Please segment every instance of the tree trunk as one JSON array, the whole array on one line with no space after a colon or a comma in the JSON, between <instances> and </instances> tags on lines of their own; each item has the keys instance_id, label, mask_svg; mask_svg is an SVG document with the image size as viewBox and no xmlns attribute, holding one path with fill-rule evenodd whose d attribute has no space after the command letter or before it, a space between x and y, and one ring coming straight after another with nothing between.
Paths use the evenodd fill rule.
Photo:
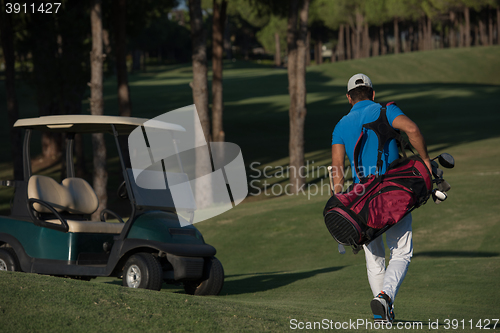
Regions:
<instances>
[{"instance_id":1,"label":"tree trunk","mask_svg":"<svg viewBox=\"0 0 500 333\"><path fill-rule=\"evenodd\" d=\"M479 46L480 44L480 36L479 29L478 25L474 25L474 30L473 28L474 34L473 45L475 46Z\"/></svg>"},{"instance_id":2,"label":"tree trunk","mask_svg":"<svg viewBox=\"0 0 500 333\"><path fill-rule=\"evenodd\" d=\"M423 37L422 44L422 50L428 50L428 37L426 20L425 16L421 18L422 22L422 39Z\"/></svg>"},{"instance_id":3,"label":"tree trunk","mask_svg":"<svg viewBox=\"0 0 500 333\"><path fill-rule=\"evenodd\" d=\"M409 27L408 34L408 42L407 40L408 47L407 52L411 52L413 51L414 33L414 28L412 23L411 22Z\"/></svg>"},{"instance_id":4,"label":"tree trunk","mask_svg":"<svg viewBox=\"0 0 500 333\"><path fill-rule=\"evenodd\" d=\"M348 60L352 59L351 44L351 38L350 25L346 25L345 30L346 28L346 60Z\"/></svg>"},{"instance_id":5,"label":"tree trunk","mask_svg":"<svg viewBox=\"0 0 500 333\"><path fill-rule=\"evenodd\" d=\"M91 61L91 77L90 88L91 92L90 107L92 115L103 115L103 51L102 28L102 17L101 0L91 0L91 11L92 49L90 57ZM92 134L92 139L94 156L93 161L94 167L93 182L93 186L99 201L99 206L96 212L92 216L92 220L99 220L100 212L107 207L107 195L106 188L108 176L106 169L106 147L104 141L103 133Z\"/></svg>"},{"instance_id":6,"label":"tree trunk","mask_svg":"<svg viewBox=\"0 0 500 333\"><path fill-rule=\"evenodd\" d=\"M338 61L342 61L345 60L345 48L344 44L345 28L344 24L340 24L339 28L338 37L338 45L337 49L338 57Z\"/></svg>"},{"instance_id":7,"label":"tree trunk","mask_svg":"<svg viewBox=\"0 0 500 333\"><path fill-rule=\"evenodd\" d=\"M126 62L126 18L126 0L114 0L115 16L115 27L114 31L115 37L115 50L116 64L117 78L118 92L119 114L120 116L131 117L131 105Z\"/></svg>"},{"instance_id":8,"label":"tree trunk","mask_svg":"<svg viewBox=\"0 0 500 333\"><path fill-rule=\"evenodd\" d=\"M13 40L14 36L12 24L12 15L7 14L2 10L0 14L0 21L1 44L5 61L5 80L6 96L8 120L8 127L10 131L10 142L11 154L13 162L13 174L15 180L23 180L23 175L22 148L21 130L17 128L12 127L19 117L19 111L15 88L15 64L14 45Z\"/></svg>"},{"instance_id":9,"label":"tree trunk","mask_svg":"<svg viewBox=\"0 0 500 333\"><path fill-rule=\"evenodd\" d=\"M486 27L483 21L480 19L478 23L479 25L478 29L479 31L479 38L478 38L480 41L482 46L488 45L488 37L486 34Z\"/></svg>"},{"instance_id":10,"label":"tree trunk","mask_svg":"<svg viewBox=\"0 0 500 333\"><path fill-rule=\"evenodd\" d=\"M317 54L315 54L316 59L317 61L317 65L321 65L323 63L322 50L322 42L323 41L319 40L317 42L316 40L317 50Z\"/></svg>"},{"instance_id":11,"label":"tree trunk","mask_svg":"<svg viewBox=\"0 0 500 333\"><path fill-rule=\"evenodd\" d=\"M364 53L363 50L362 38L363 26L363 21L364 19L362 14L358 11L356 11L356 23L355 32L356 30L354 45L354 58L357 59L362 57Z\"/></svg>"},{"instance_id":12,"label":"tree trunk","mask_svg":"<svg viewBox=\"0 0 500 333\"><path fill-rule=\"evenodd\" d=\"M470 12L468 7L465 7L464 9L465 29L465 47L470 47L471 45L471 36L470 17Z\"/></svg>"},{"instance_id":13,"label":"tree trunk","mask_svg":"<svg viewBox=\"0 0 500 333\"><path fill-rule=\"evenodd\" d=\"M304 179L297 172L297 166L303 165L303 127L300 126L300 111L304 110L306 105L299 105L299 96L298 86L300 81L299 76L302 70L305 72L305 54L306 49L304 40L302 41L301 50L302 53L299 59L299 52L297 27L298 15L298 0L291 0L290 5L290 10L288 20L287 36L288 56L288 75L290 102L289 115L289 124L290 128L289 139L289 171L289 177L292 190L289 193L298 193L304 183ZM300 37L303 37L302 28L302 21L301 19ZM306 0L303 5L307 6L309 2ZM307 38L307 27L306 27L305 39ZM302 61L301 65L298 60Z\"/></svg>"},{"instance_id":14,"label":"tree trunk","mask_svg":"<svg viewBox=\"0 0 500 333\"><path fill-rule=\"evenodd\" d=\"M207 60L206 47L206 32L203 26L203 19L200 0L188 0L189 7L192 47L192 57L193 79L192 84L193 98L201 125L203 133L199 133L199 131L195 131L195 142L201 143L204 139L207 144L211 141L210 130L210 122L208 106ZM197 181L195 187L195 200L197 208L204 208L208 207L213 203L212 186L211 179L206 177L200 181ZM200 149L196 149L196 160L195 173L197 178L208 174L213 171L211 165L207 164L207 151Z\"/></svg>"},{"instance_id":15,"label":"tree trunk","mask_svg":"<svg viewBox=\"0 0 500 333\"><path fill-rule=\"evenodd\" d=\"M378 37L375 37L372 42L372 57L379 56L379 46L380 48L379 42L380 42Z\"/></svg>"},{"instance_id":16,"label":"tree trunk","mask_svg":"<svg viewBox=\"0 0 500 333\"><path fill-rule=\"evenodd\" d=\"M450 11L450 19L449 36L448 41L449 39L449 46L450 48L454 48L457 46L456 39L456 29L455 31L456 23L456 15L454 11Z\"/></svg>"},{"instance_id":17,"label":"tree trunk","mask_svg":"<svg viewBox=\"0 0 500 333\"><path fill-rule=\"evenodd\" d=\"M493 45L493 28L492 11L491 9L488 5L488 11L487 9L488 16L487 14L488 26L488 45Z\"/></svg>"},{"instance_id":18,"label":"tree trunk","mask_svg":"<svg viewBox=\"0 0 500 333\"><path fill-rule=\"evenodd\" d=\"M213 34L212 61L213 76L212 83L212 125L213 141L218 142L225 142L225 134L223 128L223 84L222 80L223 70L223 46L224 27L226 19L226 12L227 4L226 0L223 0L219 6L218 0L213 0L213 21L212 30Z\"/></svg>"},{"instance_id":19,"label":"tree trunk","mask_svg":"<svg viewBox=\"0 0 500 333\"><path fill-rule=\"evenodd\" d=\"M280 42L280 38L279 33L276 32L275 35L275 49L274 60L276 68L281 66L281 57Z\"/></svg>"},{"instance_id":20,"label":"tree trunk","mask_svg":"<svg viewBox=\"0 0 500 333\"><path fill-rule=\"evenodd\" d=\"M333 63L337 61L336 57L337 53L337 46L333 46L335 47L332 47L332 53L330 59L332 64Z\"/></svg>"},{"instance_id":21,"label":"tree trunk","mask_svg":"<svg viewBox=\"0 0 500 333\"><path fill-rule=\"evenodd\" d=\"M297 16L296 8L298 0L293 0L290 7L289 26L290 35L295 36L296 53L295 58L296 63L294 77L289 75L289 83L293 78L297 82L291 88L296 90L294 94L290 93L291 100L290 117L290 136L289 140L290 172L291 193L299 193L303 188L305 184L305 175L301 172L304 167L304 129L306 113L306 69L307 37L308 31L307 26L309 6L310 0L302 0L302 6L299 10L299 28L298 35L290 28L296 26ZM295 103L291 102L293 97L295 97ZM294 104L294 108L292 110L292 104Z\"/></svg>"},{"instance_id":22,"label":"tree trunk","mask_svg":"<svg viewBox=\"0 0 500 333\"><path fill-rule=\"evenodd\" d=\"M210 143L210 122L208 108L208 94L207 71L206 38L206 32L203 28L203 20L200 0L189 0L190 23L191 27L192 51L193 83L192 81L193 98L203 130L206 141Z\"/></svg>"},{"instance_id":23,"label":"tree trunk","mask_svg":"<svg viewBox=\"0 0 500 333\"><path fill-rule=\"evenodd\" d=\"M425 50L425 23L423 22L423 18L420 18L419 21L419 31L418 46L418 50L420 51Z\"/></svg>"},{"instance_id":24,"label":"tree trunk","mask_svg":"<svg viewBox=\"0 0 500 333\"><path fill-rule=\"evenodd\" d=\"M400 50L400 43L399 24L398 19L399 18L395 17L393 22L394 28L394 37L395 41L394 48L394 52L395 54L399 54Z\"/></svg>"},{"instance_id":25,"label":"tree trunk","mask_svg":"<svg viewBox=\"0 0 500 333\"><path fill-rule=\"evenodd\" d=\"M430 17L426 17L427 28L426 30L427 36L426 34L427 46L427 50L431 50L434 49L434 45L432 35L432 24L431 19Z\"/></svg>"},{"instance_id":26,"label":"tree trunk","mask_svg":"<svg viewBox=\"0 0 500 333\"><path fill-rule=\"evenodd\" d=\"M310 31L308 31L306 39L306 66L310 66L311 62L311 54L310 50L311 40L311 36Z\"/></svg>"},{"instance_id":27,"label":"tree trunk","mask_svg":"<svg viewBox=\"0 0 500 333\"><path fill-rule=\"evenodd\" d=\"M106 58L107 57L111 54L112 50L110 38L109 34L109 30L105 29L103 29L103 35L104 53L106 54Z\"/></svg>"},{"instance_id":28,"label":"tree trunk","mask_svg":"<svg viewBox=\"0 0 500 333\"><path fill-rule=\"evenodd\" d=\"M370 58L370 48L371 44L369 34L369 27L367 22L365 21L364 25L363 34L363 39L362 41L363 43L364 57L368 58L369 56Z\"/></svg>"},{"instance_id":29,"label":"tree trunk","mask_svg":"<svg viewBox=\"0 0 500 333\"><path fill-rule=\"evenodd\" d=\"M500 7L497 7L496 11L497 15L497 19L496 23L497 29L497 44L500 44Z\"/></svg>"},{"instance_id":30,"label":"tree trunk","mask_svg":"<svg viewBox=\"0 0 500 333\"><path fill-rule=\"evenodd\" d=\"M315 63L317 65L319 65L318 54L318 46L319 46L317 41L315 41L313 50Z\"/></svg>"},{"instance_id":31,"label":"tree trunk","mask_svg":"<svg viewBox=\"0 0 500 333\"><path fill-rule=\"evenodd\" d=\"M350 46L351 44L351 59L355 59L356 57L356 31L355 27L351 27L351 32L350 36L351 40Z\"/></svg>"},{"instance_id":32,"label":"tree trunk","mask_svg":"<svg viewBox=\"0 0 500 333\"><path fill-rule=\"evenodd\" d=\"M479 19L479 30L481 45L485 46L488 45L488 37L486 31L487 22L486 24L483 20L483 17L486 22L488 19L488 11L486 8L486 12L480 13L483 14L483 13L487 15L481 15Z\"/></svg>"},{"instance_id":33,"label":"tree trunk","mask_svg":"<svg viewBox=\"0 0 500 333\"><path fill-rule=\"evenodd\" d=\"M287 59L288 63L287 64L288 79L289 87L288 87L290 99L289 115L290 129L289 137L291 143L291 138L296 134L292 131L293 127L292 124L295 118L297 111L297 70L297 32L298 10L298 0L290 0L290 10L288 18L287 35L287 53L288 51ZM290 145L289 149L290 159L292 154L292 148ZM290 176L290 181L292 180ZM291 160L290 165L291 167Z\"/></svg>"},{"instance_id":34,"label":"tree trunk","mask_svg":"<svg viewBox=\"0 0 500 333\"><path fill-rule=\"evenodd\" d=\"M126 61L127 50L126 31L126 19L127 21L126 13L126 0L114 0L114 11L115 16L114 21L115 51L116 63L117 83L118 93L119 115L125 117L131 117L132 113L131 107L130 92L128 82L128 77ZM124 159L126 160L130 158L128 147L127 136L120 136L120 148Z\"/></svg>"},{"instance_id":35,"label":"tree trunk","mask_svg":"<svg viewBox=\"0 0 500 333\"><path fill-rule=\"evenodd\" d=\"M459 32L458 37L459 35L458 43L458 47L464 47L464 38L465 40L464 26L461 22L459 25Z\"/></svg>"},{"instance_id":36,"label":"tree trunk","mask_svg":"<svg viewBox=\"0 0 500 333\"><path fill-rule=\"evenodd\" d=\"M141 57L142 51L138 49L136 49L132 51L132 71L140 71L141 69ZM168 55L167 53L167 57L168 59Z\"/></svg>"},{"instance_id":37,"label":"tree trunk","mask_svg":"<svg viewBox=\"0 0 500 333\"><path fill-rule=\"evenodd\" d=\"M385 55L387 51L386 46L385 38L385 34L383 24L380 27L379 31L380 49L380 53L381 55Z\"/></svg>"},{"instance_id":38,"label":"tree trunk","mask_svg":"<svg viewBox=\"0 0 500 333\"><path fill-rule=\"evenodd\" d=\"M443 30L442 28L439 32L439 37L440 35L438 46L440 48L444 48L444 35Z\"/></svg>"}]
</instances>

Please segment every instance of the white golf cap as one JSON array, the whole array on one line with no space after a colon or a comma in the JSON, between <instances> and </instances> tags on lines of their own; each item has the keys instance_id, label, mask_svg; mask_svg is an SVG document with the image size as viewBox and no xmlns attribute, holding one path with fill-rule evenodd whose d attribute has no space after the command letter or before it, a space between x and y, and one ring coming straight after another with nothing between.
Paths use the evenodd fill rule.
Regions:
<instances>
[{"instance_id":1,"label":"white golf cap","mask_svg":"<svg viewBox=\"0 0 500 333\"><path fill-rule=\"evenodd\" d=\"M373 88L372 87L372 83L369 77L364 74L359 73L354 75L350 78L348 82L347 89L348 93L351 90L360 86L365 86Z\"/></svg>"}]
</instances>

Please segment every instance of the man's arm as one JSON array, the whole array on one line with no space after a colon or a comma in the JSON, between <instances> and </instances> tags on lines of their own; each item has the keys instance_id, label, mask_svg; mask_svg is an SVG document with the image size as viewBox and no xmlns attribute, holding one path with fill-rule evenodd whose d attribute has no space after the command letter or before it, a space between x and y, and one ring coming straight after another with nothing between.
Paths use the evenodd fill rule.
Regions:
<instances>
[{"instance_id":1,"label":"man's arm","mask_svg":"<svg viewBox=\"0 0 500 333\"><path fill-rule=\"evenodd\" d=\"M344 184L344 173L345 151L345 146L342 144L332 144L332 169L334 189L333 190L334 194L342 192Z\"/></svg>"},{"instance_id":2,"label":"man's arm","mask_svg":"<svg viewBox=\"0 0 500 333\"><path fill-rule=\"evenodd\" d=\"M392 126L397 129L404 131L408 136L409 140L411 144L417 151L429 170L432 170L429 157L426 146L425 141L418 127L411 119L404 115L399 115L393 120Z\"/></svg>"}]
</instances>

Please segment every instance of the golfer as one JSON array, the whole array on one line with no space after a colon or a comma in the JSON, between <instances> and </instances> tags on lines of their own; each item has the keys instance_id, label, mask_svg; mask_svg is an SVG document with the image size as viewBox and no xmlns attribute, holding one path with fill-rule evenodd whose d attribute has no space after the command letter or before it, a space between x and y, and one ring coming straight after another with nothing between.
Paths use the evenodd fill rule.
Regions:
<instances>
[{"instance_id":1,"label":"golfer","mask_svg":"<svg viewBox=\"0 0 500 333\"><path fill-rule=\"evenodd\" d=\"M393 304L399 289L405 276L413 253L412 240L412 217L409 213L406 217L389 229L386 233L387 245L391 253L389 264L386 268L383 238L379 237L369 244L364 246L369 284L375 298L370 303L375 321L387 321L392 322L394 318ZM346 152L352 169L354 169L353 155L355 146L362 130L362 125L377 120L380 114L381 105L374 102L375 95L370 78L363 74L356 74L349 79L347 87L347 98L352 107L349 113L340 120L333 131L332 140L332 165L334 189L335 193L341 192L344 185L344 162ZM394 128L404 131L408 136L410 142L430 170L431 166L424 139L417 125L405 115L395 104L387 105L386 114L389 122ZM364 177L375 173L377 159L378 139L374 131L368 131L366 140L358 165ZM387 166L398 158L398 150L396 140L392 140L385 146L382 159L383 163L381 173L385 173ZM360 182L355 173L353 172L354 182Z\"/></svg>"}]
</instances>

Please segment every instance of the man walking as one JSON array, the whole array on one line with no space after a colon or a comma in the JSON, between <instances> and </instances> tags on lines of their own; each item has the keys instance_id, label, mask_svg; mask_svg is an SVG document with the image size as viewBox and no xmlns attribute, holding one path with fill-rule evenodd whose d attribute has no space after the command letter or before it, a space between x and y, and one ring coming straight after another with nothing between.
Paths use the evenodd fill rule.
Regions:
<instances>
[{"instance_id":1,"label":"man walking","mask_svg":"<svg viewBox=\"0 0 500 333\"><path fill-rule=\"evenodd\" d=\"M385 260L385 250L382 236L378 237L369 244L364 246L368 278L374 297L370 304L375 321L387 321L392 322L394 318L393 306L394 300L405 276L413 253L412 240L412 218L410 213L386 232L387 245L391 253L389 264L386 269ZM356 74L349 79L347 87L347 98L352 107L351 111L339 121L333 132L332 139L332 160L333 180L335 193L342 192L344 185L344 162L346 152L353 170L354 165L354 149L364 124L375 121L379 117L381 105L374 102L375 95L370 78L363 74ZM389 104L386 111L387 118L392 127L403 131L407 134L411 144L417 151L429 169L431 169L430 161L424 139L417 125L410 119L394 104ZM374 131L368 131L366 140L358 162L359 168L365 177L375 172L377 160L378 139ZM396 141L392 140L385 146L382 158L383 164L380 173L385 173L388 165L398 158L398 150ZM359 182L356 173L352 171L354 182Z\"/></svg>"}]
</instances>

